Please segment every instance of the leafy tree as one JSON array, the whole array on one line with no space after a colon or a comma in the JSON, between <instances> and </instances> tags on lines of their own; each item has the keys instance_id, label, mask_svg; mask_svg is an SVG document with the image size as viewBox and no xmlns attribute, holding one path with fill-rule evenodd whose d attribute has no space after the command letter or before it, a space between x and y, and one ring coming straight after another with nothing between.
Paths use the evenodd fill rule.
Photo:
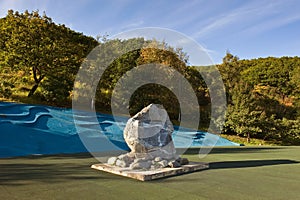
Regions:
<instances>
[{"instance_id":1,"label":"leafy tree","mask_svg":"<svg viewBox=\"0 0 300 200\"><path fill-rule=\"evenodd\" d=\"M300 118L298 118L294 120L289 120L285 118L284 117L281 121L281 129L278 135L279 136L278 139L279 141L283 141L284 144L295 145L299 145L300 143Z\"/></svg>"},{"instance_id":2,"label":"leafy tree","mask_svg":"<svg viewBox=\"0 0 300 200\"><path fill-rule=\"evenodd\" d=\"M298 135L300 131L295 124L299 115L299 87L300 83L298 78L300 62L299 57L289 58L291 57L274 58L272 57L249 60L240 60L227 52L222 64L218 66L223 77L227 89L228 101L228 109L226 122L224 131L228 133L234 133L245 136L249 139L251 137L266 139L274 139L287 142L288 140L292 143L298 140Z\"/></svg>"},{"instance_id":3,"label":"leafy tree","mask_svg":"<svg viewBox=\"0 0 300 200\"><path fill-rule=\"evenodd\" d=\"M294 68L293 64L289 62L289 59L284 57L280 59L270 57L268 58L262 58L251 61L256 64L255 65L247 69L242 72L242 77L249 83L253 85L261 85L265 86L276 87L281 94L283 100L287 95L289 95L294 90L294 86L290 84L290 80L291 76L290 75Z\"/></svg>"},{"instance_id":4,"label":"leafy tree","mask_svg":"<svg viewBox=\"0 0 300 200\"><path fill-rule=\"evenodd\" d=\"M206 105L208 101L208 97L206 94L206 86L201 76L195 67L188 67L187 64L188 56L179 48L175 49L163 42L151 41L147 41L142 38L133 38L135 39L123 40L116 39L112 40L105 39L101 42L98 49L93 52L94 57L88 61L85 78L90 83L78 83L82 89L75 92L79 92L81 97L85 96L87 102L89 102L91 98L83 91L92 89L93 84L97 84L96 97L96 109L110 112L111 104L111 97L117 83L123 75L129 78L129 72L138 66L153 63L163 64L165 70L174 69L183 75L191 84L198 98L198 100L202 105ZM132 115L139 111L143 107L151 103L159 103L163 104L173 119L178 119L179 113L179 106L178 101L172 92L167 88L161 85L153 84L148 84L141 87L132 95L130 102L130 112ZM95 74L105 69L99 82L97 80L99 76L90 76L91 72ZM173 78L171 73L169 78L168 76L163 77L164 79ZM109 63L111 64L107 67L103 65ZM133 82L135 82L135 77L131 77ZM121 45L123 49L119 49ZM119 98L118 94L115 95Z\"/></svg>"},{"instance_id":5,"label":"leafy tree","mask_svg":"<svg viewBox=\"0 0 300 200\"><path fill-rule=\"evenodd\" d=\"M233 55L228 51L227 51L225 56L223 59L223 63L217 66L222 76L222 78L226 88L227 98L227 100L230 104L231 100L231 95L232 91L237 83L239 82L240 78L240 73L242 69L242 65L240 64L239 59L238 57Z\"/></svg>"},{"instance_id":6,"label":"leafy tree","mask_svg":"<svg viewBox=\"0 0 300 200\"><path fill-rule=\"evenodd\" d=\"M297 119L299 123L300 117L300 58L297 57L293 60L295 60L295 65L294 69L292 73L291 82L292 85L294 85L294 90L293 90L291 95L293 100L294 100L294 106L297 113ZM300 131L298 128L298 133L299 135Z\"/></svg>"},{"instance_id":7,"label":"leafy tree","mask_svg":"<svg viewBox=\"0 0 300 200\"><path fill-rule=\"evenodd\" d=\"M241 84L236 85L232 94L232 104L229 105L227 115L225 127L228 131L233 131L239 135L246 136L249 143L251 137L258 133L262 131L258 125L261 114L260 111L255 110L255 103L253 97L251 93L251 88L247 87L245 91L241 81Z\"/></svg>"},{"instance_id":8,"label":"leafy tree","mask_svg":"<svg viewBox=\"0 0 300 200\"><path fill-rule=\"evenodd\" d=\"M187 66L188 56L179 48L175 49L164 42L160 42L153 40L148 42L146 46L141 49L139 58L137 60L137 64L140 65L154 63L165 65L164 69L160 70L167 72L168 76L161 77L164 79L169 80L168 82L172 82L172 78L173 74L171 71L168 73L166 68L171 68L182 74L183 76L187 76L188 67ZM174 94L170 90L164 86L156 84L149 84L142 87L136 92L136 96L144 98L135 98L131 102L131 112L134 113L138 112L141 108L147 104L154 103L158 103L163 104L172 119L179 119L179 112L180 108L179 105L178 100ZM158 73L157 71L154 75Z\"/></svg>"},{"instance_id":9,"label":"leafy tree","mask_svg":"<svg viewBox=\"0 0 300 200\"><path fill-rule=\"evenodd\" d=\"M91 80L91 84L97 84L96 97L96 106L99 110L103 110L110 111L111 103L111 96L116 84L121 77L128 71L137 66L137 60L140 55L140 47L144 45L147 42L142 38L136 38L132 39L126 40L121 40L117 39L111 40L105 39L99 46L98 51L94 53L97 58L95 62L97 63L94 67L90 67L94 74L99 74L99 71L103 71L105 69L100 79L99 83L95 80ZM104 66L103 62L104 63L110 63L109 66ZM124 53L119 51L122 46ZM100 77L96 76L90 79L98 78ZM129 51L129 49L134 49L133 51ZM89 66L93 66L92 64Z\"/></svg>"},{"instance_id":10,"label":"leafy tree","mask_svg":"<svg viewBox=\"0 0 300 200\"><path fill-rule=\"evenodd\" d=\"M37 11L31 12L20 13L10 10L5 18L1 19L0 27L1 39L0 45L1 49L0 58L1 56L1 68L8 68L13 72L23 71L25 76L31 76L30 82L32 82L31 87L27 96L32 96L41 84L42 89L47 100L52 100L65 98L67 94L72 90L72 81L83 59L91 49L99 43L94 39L73 31L63 25L56 25L47 15L40 16Z\"/></svg>"}]
</instances>

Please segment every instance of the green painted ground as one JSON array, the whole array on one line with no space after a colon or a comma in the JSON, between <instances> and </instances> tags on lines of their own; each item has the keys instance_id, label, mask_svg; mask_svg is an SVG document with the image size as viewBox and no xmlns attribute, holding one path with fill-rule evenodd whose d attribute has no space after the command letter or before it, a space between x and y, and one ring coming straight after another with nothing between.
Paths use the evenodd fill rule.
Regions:
<instances>
[{"instance_id":1,"label":"green painted ground","mask_svg":"<svg viewBox=\"0 0 300 200\"><path fill-rule=\"evenodd\" d=\"M215 148L208 156L203 159L199 159L198 154L198 149L192 149L184 156L194 161L203 161L210 162L210 169L185 175L148 182L142 182L94 170L89 168L91 164L98 163L95 159L87 155L70 155L35 157L7 159L0 159L0 200L53 199L88 199L104 199L114 200L129 199L133 200L152 199L219 199L284 199L295 200L300 198L300 147L239 147L237 148Z\"/></svg>"}]
</instances>

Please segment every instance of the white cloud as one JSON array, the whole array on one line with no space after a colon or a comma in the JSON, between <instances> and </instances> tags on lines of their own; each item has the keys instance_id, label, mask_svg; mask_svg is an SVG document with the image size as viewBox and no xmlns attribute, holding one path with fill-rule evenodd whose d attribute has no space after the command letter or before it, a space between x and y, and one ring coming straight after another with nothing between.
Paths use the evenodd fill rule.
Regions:
<instances>
[{"instance_id":1,"label":"white cloud","mask_svg":"<svg viewBox=\"0 0 300 200\"><path fill-rule=\"evenodd\" d=\"M297 12L286 12L286 14L284 15L274 16L256 24L254 26L247 28L240 33L244 34L251 35L256 35L273 29L278 28L297 21L300 21L300 14L297 10Z\"/></svg>"},{"instance_id":2,"label":"white cloud","mask_svg":"<svg viewBox=\"0 0 300 200\"><path fill-rule=\"evenodd\" d=\"M122 27L122 30L126 30L140 27L144 24L144 21L142 20L136 20L131 22L130 22Z\"/></svg>"},{"instance_id":3,"label":"white cloud","mask_svg":"<svg viewBox=\"0 0 300 200\"><path fill-rule=\"evenodd\" d=\"M217 17L211 18L206 21L207 25L192 36L195 38L203 38L215 33L229 28L233 31L241 31L238 29L244 29L243 27L255 26L258 22L259 23L265 24L261 26L268 25L270 28L275 27L275 22L270 23L270 22L265 20L269 18L278 15L283 12L285 7L290 1L252 1L252 2L245 4L241 7L228 12L228 13L218 15ZM285 18L286 20L281 20L280 26L295 18L294 16L290 16L295 14L287 12ZM267 24L263 23L266 22Z\"/></svg>"}]
</instances>

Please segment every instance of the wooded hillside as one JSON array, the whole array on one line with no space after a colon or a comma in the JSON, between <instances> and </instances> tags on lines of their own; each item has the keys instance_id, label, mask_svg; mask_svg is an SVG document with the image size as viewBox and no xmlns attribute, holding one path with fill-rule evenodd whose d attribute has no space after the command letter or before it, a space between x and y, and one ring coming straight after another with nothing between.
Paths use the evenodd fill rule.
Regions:
<instances>
[{"instance_id":1,"label":"wooded hillside","mask_svg":"<svg viewBox=\"0 0 300 200\"><path fill-rule=\"evenodd\" d=\"M235 133L245 136L266 139L273 139L282 141L286 144L291 143L295 143L299 144L300 140L300 81L299 77L300 73L300 57L288 57L276 58L272 57L247 60L241 60L227 52L222 64L218 66L223 78L226 87L228 103L228 109L226 122L224 131L227 133Z\"/></svg>"},{"instance_id":2,"label":"wooded hillside","mask_svg":"<svg viewBox=\"0 0 300 200\"><path fill-rule=\"evenodd\" d=\"M209 92L205 83L197 70L198 66L188 66L188 56L180 49L171 47L167 44L154 41L146 41L142 38L126 40L105 40L99 41L72 30L63 25L56 24L46 15L41 16L38 12L30 12L20 13L10 10L5 18L0 19L0 99L21 102L46 104L58 106L71 106L74 81L79 68L84 59L92 49L98 45L110 46L109 52L101 52L110 54L118 51L117 47L119 43L130 46L139 43L146 45L146 47L129 52L114 60L104 73L98 85L95 102L97 111L110 112L111 105L111 95L117 81L129 70L139 65L150 63L161 63L178 71L190 82L197 96L200 105L201 121L198 127L205 131L210 120L210 103ZM222 64L216 65L221 73L226 89L228 107L227 116L224 128L224 134L236 134L249 138L260 138L266 140L275 140L283 144L300 144L300 57L288 57L276 58L272 57L247 60L239 60L237 56L227 53L224 58ZM179 120L180 108L178 101L174 95L169 89L157 84L150 84L139 88L132 96L130 102L130 113L134 114L149 103L160 103L164 105L173 121Z\"/></svg>"}]
</instances>

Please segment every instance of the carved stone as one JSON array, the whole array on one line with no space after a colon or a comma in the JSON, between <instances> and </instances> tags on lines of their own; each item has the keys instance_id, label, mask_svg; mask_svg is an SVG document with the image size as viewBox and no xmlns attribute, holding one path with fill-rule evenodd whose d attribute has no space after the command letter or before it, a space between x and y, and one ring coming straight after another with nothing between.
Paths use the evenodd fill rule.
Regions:
<instances>
[{"instance_id":1,"label":"carved stone","mask_svg":"<svg viewBox=\"0 0 300 200\"><path fill-rule=\"evenodd\" d=\"M183 159L176 155L176 150L172 138L172 134L174 130L173 126L166 111L161 104L150 104L134 116L128 120L123 134L125 140L132 152L115 157L109 158L107 163L111 165L124 168L128 167L131 169L155 169L167 167L179 167L184 164L188 164L188 159Z\"/></svg>"}]
</instances>

